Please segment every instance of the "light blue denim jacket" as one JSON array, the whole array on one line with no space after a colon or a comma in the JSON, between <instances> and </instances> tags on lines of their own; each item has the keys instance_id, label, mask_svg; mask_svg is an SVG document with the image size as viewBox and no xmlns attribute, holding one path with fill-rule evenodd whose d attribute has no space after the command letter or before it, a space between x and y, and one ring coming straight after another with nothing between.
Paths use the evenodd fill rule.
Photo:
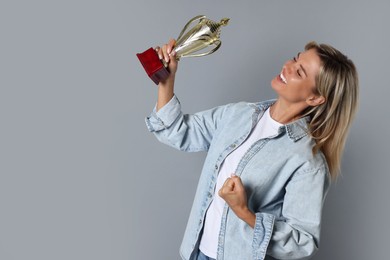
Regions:
<instances>
[{"instance_id":1,"label":"light blue denim jacket","mask_svg":"<svg viewBox=\"0 0 390 260\"><path fill-rule=\"evenodd\" d=\"M272 137L258 140L246 153L241 160L235 172L241 178L246 190L249 209L257 215L254 229L237 217L229 207L225 204L220 231L218 245L217 260L280 259L308 259L317 251L319 244L321 221L321 214L324 200L330 184L330 177L326 161L322 153L312 154L314 141L307 133L307 119L303 118L279 128L278 134ZM182 113L180 103L176 96L158 112L154 109L151 115L146 118L147 127L162 142L180 150L191 152L208 151L198 185L190 215L180 250L181 258L188 260L195 260L206 212L213 198L219 169L226 156L245 141L264 112L275 101L267 101L259 103L247 103L243 102L221 106L210 110L190 115Z\"/></svg>"}]
</instances>

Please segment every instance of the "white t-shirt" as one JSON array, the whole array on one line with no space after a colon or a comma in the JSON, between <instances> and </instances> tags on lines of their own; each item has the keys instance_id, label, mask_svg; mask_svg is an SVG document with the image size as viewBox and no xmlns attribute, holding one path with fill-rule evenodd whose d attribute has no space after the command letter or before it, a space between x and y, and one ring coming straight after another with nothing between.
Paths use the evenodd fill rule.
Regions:
<instances>
[{"instance_id":1,"label":"white t-shirt","mask_svg":"<svg viewBox=\"0 0 390 260\"><path fill-rule=\"evenodd\" d=\"M217 254L218 240L223 210L224 208L225 202L218 194L226 179L234 173L241 159L254 142L260 139L276 135L281 124L271 118L269 110L267 109L246 141L230 154L225 159L221 167L219 172L213 201L207 211L205 220L204 229L199 248L203 253L209 257L216 259Z\"/></svg>"}]
</instances>

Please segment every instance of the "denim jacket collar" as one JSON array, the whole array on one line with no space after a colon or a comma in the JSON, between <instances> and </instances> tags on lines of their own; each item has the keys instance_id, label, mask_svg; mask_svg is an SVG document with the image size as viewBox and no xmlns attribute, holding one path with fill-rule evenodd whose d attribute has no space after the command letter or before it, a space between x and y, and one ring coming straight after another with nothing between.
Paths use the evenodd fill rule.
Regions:
<instances>
[{"instance_id":1,"label":"denim jacket collar","mask_svg":"<svg viewBox=\"0 0 390 260\"><path fill-rule=\"evenodd\" d=\"M307 116L302 118L301 118L285 125L281 126L278 131L278 135L282 134L286 132L288 136L291 140L295 142L307 135L308 135L309 131L308 130L308 123L311 117ZM267 109L276 102L275 98L274 100L270 100L262 102L252 104L253 107L258 114L263 114L266 109Z\"/></svg>"}]
</instances>

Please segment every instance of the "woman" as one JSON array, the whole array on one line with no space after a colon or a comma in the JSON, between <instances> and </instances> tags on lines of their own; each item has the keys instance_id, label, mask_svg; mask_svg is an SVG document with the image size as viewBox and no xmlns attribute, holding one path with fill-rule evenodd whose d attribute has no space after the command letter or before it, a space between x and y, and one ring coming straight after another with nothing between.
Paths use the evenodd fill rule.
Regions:
<instances>
[{"instance_id":1,"label":"woman","mask_svg":"<svg viewBox=\"0 0 390 260\"><path fill-rule=\"evenodd\" d=\"M170 72L169 78L159 84L157 105L146 121L148 128L161 141L183 151L208 151L180 251L182 259L216 259L220 260L255 259L307 259L317 251L319 244L322 206L332 178L336 177L339 171L341 157L349 127L356 111L358 96L358 77L354 64L344 55L330 46L311 42L305 46L305 50L284 64L280 73L270 82L277 95L277 99L258 103L244 103L230 104L192 115L183 115L180 104L174 93L174 82L178 64L172 50L176 41L172 40L156 50L159 56L167 62Z\"/></svg>"}]
</instances>

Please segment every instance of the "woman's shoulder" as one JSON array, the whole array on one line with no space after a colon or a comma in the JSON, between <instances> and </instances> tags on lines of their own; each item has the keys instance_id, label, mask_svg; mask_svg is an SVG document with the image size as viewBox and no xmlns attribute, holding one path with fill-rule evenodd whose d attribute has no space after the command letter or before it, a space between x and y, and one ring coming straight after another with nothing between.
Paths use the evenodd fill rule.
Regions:
<instances>
[{"instance_id":1,"label":"woman's shoulder","mask_svg":"<svg viewBox=\"0 0 390 260\"><path fill-rule=\"evenodd\" d=\"M267 100L258 102L242 101L230 103L226 104L225 107L234 111L241 111L245 110L250 111L264 111L269 107L276 101L272 99L273 100Z\"/></svg>"},{"instance_id":2,"label":"woman's shoulder","mask_svg":"<svg viewBox=\"0 0 390 260\"><path fill-rule=\"evenodd\" d=\"M302 164L294 175L299 176L310 175L323 174L330 178L330 175L328 166L327 161L323 153L320 151L313 152L313 149L309 149L304 153L300 155L305 158L302 160Z\"/></svg>"}]
</instances>

